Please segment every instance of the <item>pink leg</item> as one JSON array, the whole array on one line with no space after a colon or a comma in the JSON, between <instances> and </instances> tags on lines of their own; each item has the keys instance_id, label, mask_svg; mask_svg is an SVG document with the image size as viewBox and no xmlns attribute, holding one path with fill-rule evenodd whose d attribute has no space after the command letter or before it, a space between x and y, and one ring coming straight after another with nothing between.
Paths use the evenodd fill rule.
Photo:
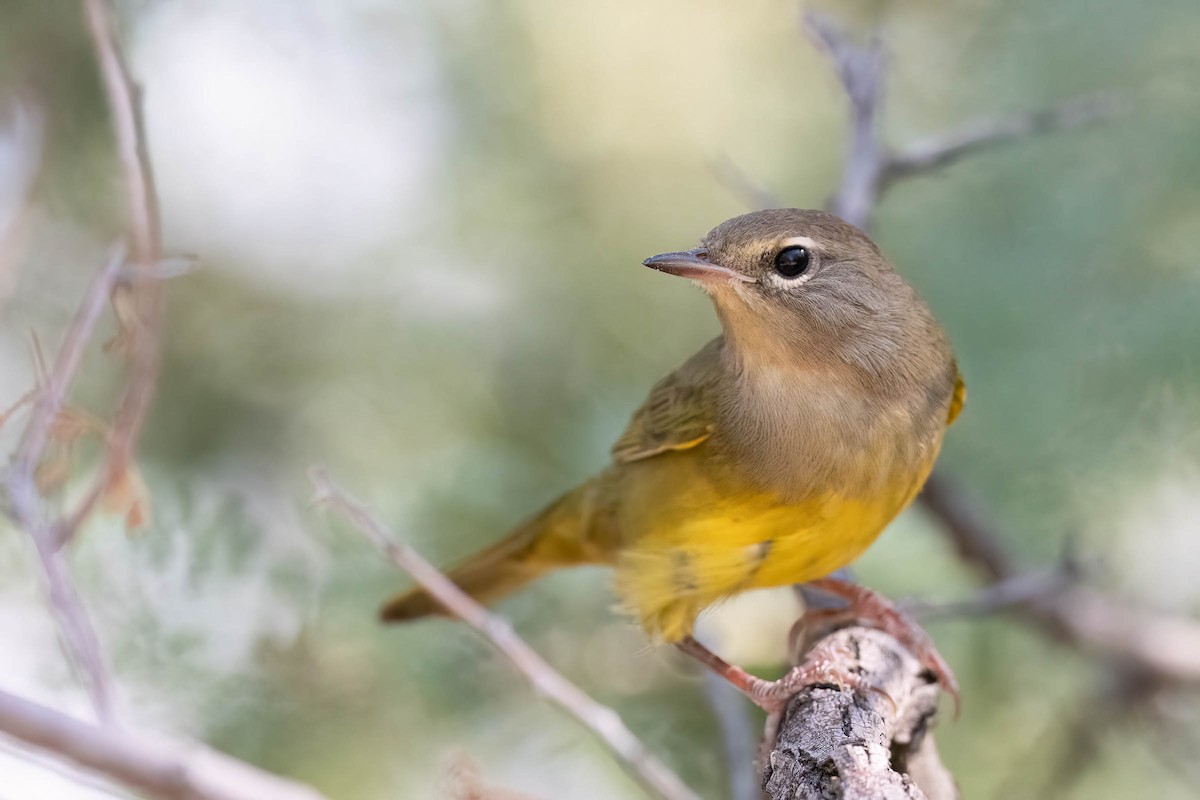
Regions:
<instances>
[{"instance_id":1,"label":"pink leg","mask_svg":"<svg viewBox=\"0 0 1200 800\"><path fill-rule=\"evenodd\" d=\"M841 667L853 658L849 654L840 652L833 642L814 648L802 663L777 680L769 681L751 675L741 668L726 662L691 636L677 643L677 647L723 677L774 718L781 718L789 699L806 685L818 683L869 691L880 691L866 683L860 675L845 670Z\"/></svg>"}]
</instances>

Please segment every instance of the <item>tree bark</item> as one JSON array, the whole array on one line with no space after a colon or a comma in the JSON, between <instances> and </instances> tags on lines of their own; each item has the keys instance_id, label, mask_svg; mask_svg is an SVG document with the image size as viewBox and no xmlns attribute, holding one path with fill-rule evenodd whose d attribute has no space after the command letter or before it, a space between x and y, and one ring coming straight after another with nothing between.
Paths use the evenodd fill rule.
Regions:
<instances>
[{"instance_id":1,"label":"tree bark","mask_svg":"<svg viewBox=\"0 0 1200 800\"><path fill-rule=\"evenodd\" d=\"M952 776L941 763L931 732L937 709L939 687L916 659L891 636L875 630L852 626L829 634L821 649L843 654L835 667L839 673L861 676L861 688L846 688L824 683L810 684L792 698L780 724L775 744L765 759L762 788L771 800L955 800L960 796ZM824 647L834 638L834 647Z\"/></svg>"}]
</instances>

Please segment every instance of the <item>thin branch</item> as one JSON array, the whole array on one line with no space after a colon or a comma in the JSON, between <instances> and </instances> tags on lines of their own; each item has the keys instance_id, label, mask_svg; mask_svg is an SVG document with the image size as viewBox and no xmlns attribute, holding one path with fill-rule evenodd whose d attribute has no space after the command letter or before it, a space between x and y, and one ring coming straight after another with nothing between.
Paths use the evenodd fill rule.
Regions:
<instances>
[{"instance_id":1,"label":"thin branch","mask_svg":"<svg viewBox=\"0 0 1200 800\"><path fill-rule=\"evenodd\" d=\"M921 620L973 617L998 613L1034 602L1053 598L1078 585L1081 579L1079 566L1072 561L1064 559L1061 563L1051 568L1016 574L983 587L964 599L942 603L917 600L912 600L902 603L903 609Z\"/></svg>"},{"instance_id":2,"label":"thin branch","mask_svg":"<svg viewBox=\"0 0 1200 800\"><path fill-rule=\"evenodd\" d=\"M139 90L126 64L118 39L111 11L105 0L83 0L86 19L105 89L125 184L130 233L132 262L137 269L129 282L118 287L113 299L129 350L129 378L115 415L113 435L109 439L105 465L99 480L108 487L128 468L147 413L154 396L161 359L160 331L166 292L156 273L162 260L157 194L145 140ZM92 491L72 516L77 520L84 519L103 491ZM72 531L64 531L65 537L60 546L66 543Z\"/></svg>"},{"instance_id":3,"label":"thin branch","mask_svg":"<svg viewBox=\"0 0 1200 800\"><path fill-rule=\"evenodd\" d=\"M928 173L949 165L963 158L997 146L1035 136L1082 127L1113 118L1121 111L1121 105L1111 93L1073 98L1048 108L996 119L976 121L956 130L930 137L906 147L889 158L882 179L881 191L893 181L918 174Z\"/></svg>"},{"instance_id":4,"label":"thin branch","mask_svg":"<svg viewBox=\"0 0 1200 800\"><path fill-rule=\"evenodd\" d=\"M176 743L139 736L123 730L91 725L52 709L0 690L0 731L26 744L65 759L77 766L103 775L133 790L163 800L319 800L323 797L312 788L273 775L195 743Z\"/></svg>"},{"instance_id":5,"label":"thin branch","mask_svg":"<svg viewBox=\"0 0 1200 800\"><path fill-rule=\"evenodd\" d=\"M82 671L99 720L107 723L114 720L112 689L96 633L71 579L70 569L60 554L98 501L127 469L157 382L163 289L157 273L161 267L157 202L143 135L136 90L119 49L108 6L101 0L84 0L83 5L106 92L126 184L133 264L137 269L131 279L122 274L125 249L113 249L107 264L92 281L51 370L37 394L31 418L14 455L6 482L10 516L32 537L45 577L47 594L74 664ZM74 512L52 523L44 514L34 475L46 449L51 428L59 415L105 302L111 299L121 324L131 332L129 377L107 443L105 463L94 485ZM131 309L123 318L120 310Z\"/></svg>"},{"instance_id":6,"label":"thin branch","mask_svg":"<svg viewBox=\"0 0 1200 800\"><path fill-rule=\"evenodd\" d=\"M44 453L50 429L63 407L68 391L79 369L84 353L115 284L118 280L126 258L126 248L117 243L110 250L103 267L93 278L69 327L52 369L46 377L44 386L37 390L30 420L13 455L8 482L11 495L13 482L28 479L27 485L28 491L37 492L31 478Z\"/></svg>"},{"instance_id":7,"label":"thin branch","mask_svg":"<svg viewBox=\"0 0 1200 800\"><path fill-rule=\"evenodd\" d=\"M60 413L89 341L125 258L124 248L117 246L111 250L107 263L94 277L68 330L53 367L36 397L30 419L14 454L5 483L9 514L17 526L29 534L35 546L43 572L47 595L74 665L83 672L86 685L98 718L105 723L113 721L114 706L111 682L94 627L76 590L67 565L57 545L56 525L45 517L35 477L36 470L44 454L51 426Z\"/></svg>"},{"instance_id":8,"label":"thin branch","mask_svg":"<svg viewBox=\"0 0 1200 800\"><path fill-rule=\"evenodd\" d=\"M842 218L862 227L866 226L877 202L886 163L886 158L878 131L883 108L885 56L881 42L875 37L862 46L852 43L843 30L824 14L811 12L805 15L805 26L816 41L828 54L850 103L850 119L848 151L844 161L843 178L838 191L830 204L830 210Z\"/></svg>"},{"instance_id":9,"label":"thin branch","mask_svg":"<svg viewBox=\"0 0 1200 800\"><path fill-rule=\"evenodd\" d=\"M145 140L139 89L132 77L120 47L111 11L105 0L83 0L88 29L97 58L107 97L122 168L125 175L129 218L132 236L132 253L135 264L150 266L159 261L160 239L157 196Z\"/></svg>"},{"instance_id":10,"label":"thin branch","mask_svg":"<svg viewBox=\"0 0 1200 800\"><path fill-rule=\"evenodd\" d=\"M1058 594L1033 600L1016 608L1027 618L1034 621L1058 640L1106 657L1122 668L1137 667L1148 677L1167 683L1200 684L1200 623L1187 618L1139 610L1095 590L1079 586ZM924 507L935 516L965 562L990 581L1004 581L1019 574L1012 559L1003 547L1004 535L963 492L946 479L934 474L920 498Z\"/></svg>"},{"instance_id":11,"label":"thin branch","mask_svg":"<svg viewBox=\"0 0 1200 800\"><path fill-rule=\"evenodd\" d=\"M1080 127L1113 117L1122 109L1112 94L1082 96L1045 109L1004 118L971 123L953 132L934 136L891 154L885 146L881 125L885 99L886 56L877 37L873 37L864 45L855 44L831 18L815 12L805 15L805 27L828 55L850 103L849 143L839 188L829 205L830 211L865 230L884 192L898 179L934 171L965 157L1002 144L1037 135Z\"/></svg>"},{"instance_id":12,"label":"thin branch","mask_svg":"<svg viewBox=\"0 0 1200 800\"><path fill-rule=\"evenodd\" d=\"M999 582L1017 573L1015 561L1003 545L1002 539L995 535L977 504L951 480L936 471L926 483L919 498L920 504L941 523L959 558L971 566L988 582Z\"/></svg>"},{"instance_id":13,"label":"thin branch","mask_svg":"<svg viewBox=\"0 0 1200 800\"><path fill-rule=\"evenodd\" d=\"M365 506L339 488L322 469L310 470L310 478L317 491L317 501L336 510L373 543L389 561L412 577L451 614L466 623L505 656L528 681L535 692L549 700L578 721L603 743L635 779L656 796L668 800L698 800L698 796L632 733L613 710L598 703L559 673L516 634L508 621L487 609L466 594L413 548L400 540Z\"/></svg>"}]
</instances>

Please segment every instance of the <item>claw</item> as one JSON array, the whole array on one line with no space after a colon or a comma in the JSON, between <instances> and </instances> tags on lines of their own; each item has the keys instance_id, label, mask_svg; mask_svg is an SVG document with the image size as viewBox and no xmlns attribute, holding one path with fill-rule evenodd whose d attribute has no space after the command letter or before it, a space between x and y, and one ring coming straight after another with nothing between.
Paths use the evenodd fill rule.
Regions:
<instances>
[{"instance_id":1,"label":"claw","mask_svg":"<svg viewBox=\"0 0 1200 800\"><path fill-rule=\"evenodd\" d=\"M934 675L938 684L953 698L956 720L961 713L961 701L958 683L951 668L943 658L926 632L908 615L880 595L858 584L831 578L826 578L809 583L813 587L845 600L847 604L845 608L821 609L805 614L804 621L815 619L827 624L840 622L858 624L878 629L894 637L910 650L922 665Z\"/></svg>"},{"instance_id":2,"label":"claw","mask_svg":"<svg viewBox=\"0 0 1200 800\"><path fill-rule=\"evenodd\" d=\"M853 655L841 642L825 639L812 649L801 663L778 680L768 681L754 676L737 666L729 664L692 637L686 637L676 646L726 679L768 714L768 740L776 733L790 699L804 687L816 683L832 685L842 690L869 691L886 699L896 714L898 705L891 696L846 666L854 661ZM911 618L881 596L859 585L827 577L811 583L814 587L845 600L847 604L844 608L822 609L807 613L789 635L790 644L795 645L804 627L816 620L826 624L851 623L875 628L891 635L903 644L936 679L938 683L954 700L956 720L961 710L959 687L952 670L942 657L929 637Z\"/></svg>"}]
</instances>

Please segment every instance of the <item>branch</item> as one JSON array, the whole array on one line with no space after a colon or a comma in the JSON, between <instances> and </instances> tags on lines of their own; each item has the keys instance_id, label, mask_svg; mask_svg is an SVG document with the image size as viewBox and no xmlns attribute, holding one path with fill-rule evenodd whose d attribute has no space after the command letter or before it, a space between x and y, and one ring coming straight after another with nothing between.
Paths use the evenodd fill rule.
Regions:
<instances>
[{"instance_id":1,"label":"branch","mask_svg":"<svg viewBox=\"0 0 1200 800\"><path fill-rule=\"evenodd\" d=\"M883 104L885 56L880 41L875 37L865 46L854 45L830 17L811 11L805 18L806 28L830 58L850 104L849 146L844 162L843 178L838 191L829 206L833 213L864 228L877 201L886 165L886 158L878 133Z\"/></svg>"},{"instance_id":2,"label":"branch","mask_svg":"<svg viewBox=\"0 0 1200 800\"><path fill-rule=\"evenodd\" d=\"M1049 108L998 119L971 123L956 131L931 137L892 154L886 147L880 130L885 102L885 54L878 38L873 38L865 45L857 45L827 16L813 12L805 16L805 28L829 56L848 99L850 111L849 146L844 162L840 187L829 205L830 212L864 229L869 227L871 216L885 191L901 178L928 173L986 149L1036 135L1075 128L1111 118L1121 110L1116 98L1107 94L1075 98Z\"/></svg>"},{"instance_id":3,"label":"branch","mask_svg":"<svg viewBox=\"0 0 1200 800\"><path fill-rule=\"evenodd\" d=\"M1108 93L1074 98L1048 108L1003 118L974 122L957 130L934 136L910 145L890 157L884 173L882 190L894 180L940 169L968 156L1004 144L1035 136L1082 127L1113 118L1121 109L1116 98Z\"/></svg>"},{"instance_id":4,"label":"branch","mask_svg":"<svg viewBox=\"0 0 1200 800\"><path fill-rule=\"evenodd\" d=\"M903 609L923 621L993 614L1057 596L1079 585L1083 576L1081 565L1067 555L1060 562L1049 568L1018 573L989 583L963 599L947 602L931 602L918 599L905 601L900 605Z\"/></svg>"},{"instance_id":5,"label":"branch","mask_svg":"<svg viewBox=\"0 0 1200 800\"><path fill-rule=\"evenodd\" d=\"M71 579L69 568L56 544L59 524L50 522L44 515L35 475L45 451L51 426L58 417L101 313L124 263L124 248L114 246L105 265L94 277L70 326L44 386L37 392L30 419L14 454L5 483L9 515L17 526L27 532L34 543L44 575L47 595L73 662L83 673L92 704L100 721L111 722L114 714L111 683L94 628Z\"/></svg>"},{"instance_id":6,"label":"branch","mask_svg":"<svg viewBox=\"0 0 1200 800\"><path fill-rule=\"evenodd\" d=\"M90 725L52 709L0 690L0 731L24 743L63 758L78 766L103 775L133 790L163 800L321 800L322 796L312 788L272 775L218 752L196 744L183 744L148 738L110 727Z\"/></svg>"},{"instance_id":7,"label":"branch","mask_svg":"<svg viewBox=\"0 0 1200 800\"><path fill-rule=\"evenodd\" d=\"M14 483L20 484L21 506L28 510L31 518L35 516L25 496L31 493L35 504L37 491L33 481L33 474L44 453L51 427L61 411L70 387L79 369L85 350L114 285L119 280L126 256L125 247L115 244L111 249L103 267L93 278L72 321L44 386L36 392L30 419L12 459L8 481L10 494Z\"/></svg>"},{"instance_id":8,"label":"branch","mask_svg":"<svg viewBox=\"0 0 1200 800\"><path fill-rule=\"evenodd\" d=\"M161 358L160 330L166 294L158 274L162 257L157 194L145 141L139 90L129 71L117 38L113 17L105 0L82 0L87 23L103 81L124 178L131 245L131 259L136 269L130 281L117 287L112 300L121 328L117 341L128 346L129 378L114 418L114 430L108 442L106 461L98 482L70 518L77 524L85 519L106 488L116 482L128 467L155 391ZM63 529L58 546L65 545L74 531Z\"/></svg>"},{"instance_id":9,"label":"branch","mask_svg":"<svg viewBox=\"0 0 1200 800\"><path fill-rule=\"evenodd\" d=\"M856 627L839 630L820 640L808 656L827 660L832 672L856 675L867 688L842 689L825 683L811 684L791 699L763 775L763 787L770 800L822 800L835 797L844 800L952 800L959 797L954 782L942 764L927 728L936 713L939 687L929 681L919 662L893 638L879 631Z\"/></svg>"},{"instance_id":10,"label":"branch","mask_svg":"<svg viewBox=\"0 0 1200 800\"><path fill-rule=\"evenodd\" d=\"M527 679L534 691L576 719L607 747L632 776L657 797L667 800L698 800L698 796L632 733L613 710L600 704L560 674L516 634L508 621L487 609L466 594L413 548L400 540L365 506L339 488L322 469L313 468L309 476L317 491L317 502L335 509L374 544L388 560L411 576L452 615L467 624L498 650Z\"/></svg>"},{"instance_id":11,"label":"branch","mask_svg":"<svg viewBox=\"0 0 1200 800\"><path fill-rule=\"evenodd\" d=\"M1122 669L1133 668L1159 683L1200 685L1200 624L1191 619L1139 610L1090 588L1078 586L1053 595L1033 599L1015 608L1058 640L1103 657ZM961 557L986 579L993 582L1009 580L1018 574L1011 558L1003 547L1004 536L960 490L936 473L928 482L921 497L922 505L941 522L943 531L955 545Z\"/></svg>"}]
</instances>

